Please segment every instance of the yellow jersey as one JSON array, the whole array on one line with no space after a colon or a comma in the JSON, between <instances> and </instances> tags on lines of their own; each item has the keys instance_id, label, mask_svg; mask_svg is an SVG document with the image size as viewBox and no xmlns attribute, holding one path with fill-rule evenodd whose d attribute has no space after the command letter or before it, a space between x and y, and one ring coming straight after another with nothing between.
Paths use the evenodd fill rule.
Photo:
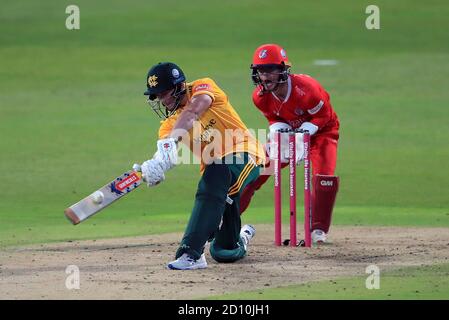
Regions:
<instances>
[{"instance_id":1,"label":"yellow jersey","mask_svg":"<svg viewBox=\"0 0 449 320\"><path fill-rule=\"evenodd\" d=\"M228 97L220 87L210 78L202 78L186 84L186 92L189 102L194 96L205 94L211 97L212 101L211 105L194 123L193 128L188 131L188 135L183 137L182 142L187 145L195 156L199 157L201 165L200 171L203 172L207 164L231 154L236 153L247 152L258 166L265 163L265 152L263 147L246 126L230 103ZM169 136L179 116L184 109L181 107L173 114L168 118L161 122L159 130L159 138L162 139Z\"/></svg>"}]
</instances>

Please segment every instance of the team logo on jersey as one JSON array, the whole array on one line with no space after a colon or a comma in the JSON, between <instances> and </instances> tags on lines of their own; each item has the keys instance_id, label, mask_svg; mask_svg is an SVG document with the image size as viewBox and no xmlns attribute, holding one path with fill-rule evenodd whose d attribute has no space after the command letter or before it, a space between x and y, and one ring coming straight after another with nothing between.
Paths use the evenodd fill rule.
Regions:
<instances>
[{"instance_id":1,"label":"team logo on jersey","mask_svg":"<svg viewBox=\"0 0 449 320\"><path fill-rule=\"evenodd\" d=\"M284 49L283 50L282 48L280 52L282 57L285 58L286 58L286 53Z\"/></svg>"},{"instance_id":2,"label":"team logo on jersey","mask_svg":"<svg viewBox=\"0 0 449 320\"><path fill-rule=\"evenodd\" d=\"M295 85L295 89L296 93L300 96L302 96L306 95L305 91L303 91L300 87L296 86Z\"/></svg>"},{"instance_id":3,"label":"team logo on jersey","mask_svg":"<svg viewBox=\"0 0 449 320\"><path fill-rule=\"evenodd\" d=\"M158 77L155 75L153 75L149 77L148 80L148 85L151 87L156 87L158 83L157 81Z\"/></svg>"},{"instance_id":4,"label":"team logo on jersey","mask_svg":"<svg viewBox=\"0 0 449 320\"><path fill-rule=\"evenodd\" d=\"M299 116L303 115L304 113L304 112L300 107L296 107L294 111L295 114Z\"/></svg>"},{"instance_id":5,"label":"team logo on jersey","mask_svg":"<svg viewBox=\"0 0 449 320\"><path fill-rule=\"evenodd\" d=\"M209 84L205 83L207 84L200 84L194 87L193 91L196 92L205 90L209 90L211 89Z\"/></svg>"},{"instance_id":6,"label":"team logo on jersey","mask_svg":"<svg viewBox=\"0 0 449 320\"><path fill-rule=\"evenodd\" d=\"M174 78L178 78L180 75L179 71L177 69L173 69L172 72L172 74Z\"/></svg>"},{"instance_id":7,"label":"team logo on jersey","mask_svg":"<svg viewBox=\"0 0 449 320\"><path fill-rule=\"evenodd\" d=\"M194 143L199 144L203 142L207 144L210 144L213 140L215 138L214 135L215 134L217 129L214 128L214 125L218 122L214 119L211 119L208 124L204 126L205 125L201 124L201 132L200 132L198 137L194 137L193 139Z\"/></svg>"},{"instance_id":8,"label":"team logo on jersey","mask_svg":"<svg viewBox=\"0 0 449 320\"><path fill-rule=\"evenodd\" d=\"M259 53L259 58L262 59L266 58L267 56L267 51L265 48L263 51L262 49Z\"/></svg>"},{"instance_id":9,"label":"team logo on jersey","mask_svg":"<svg viewBox=\"0 0 449 320\"><path fill-rule=\"evenodd\" d=\"M297 119L295 120L287 121L288 124L293 128L299 128L302 124L304 121L301 119Z\"/></svg>"}]
</instances>

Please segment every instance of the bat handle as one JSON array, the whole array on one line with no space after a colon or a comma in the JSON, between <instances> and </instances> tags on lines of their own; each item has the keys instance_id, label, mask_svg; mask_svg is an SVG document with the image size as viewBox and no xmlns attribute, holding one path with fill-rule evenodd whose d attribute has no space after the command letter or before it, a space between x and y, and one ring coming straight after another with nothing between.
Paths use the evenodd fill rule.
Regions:
<instances>
[{"instance_id":1,"label":"bat handle","mask_svg":"<svg viewBox=\"0 0 449 320\"><path fill-rule=\"evenodd\" d=\"M143 180L146 184L147 180L146 182L145 178L143 178L141 172L141 165L136 163L136 164L133 165L132 169L137 172L140 177L142 177L142 181Z\"/></svg>"}]
</instances>

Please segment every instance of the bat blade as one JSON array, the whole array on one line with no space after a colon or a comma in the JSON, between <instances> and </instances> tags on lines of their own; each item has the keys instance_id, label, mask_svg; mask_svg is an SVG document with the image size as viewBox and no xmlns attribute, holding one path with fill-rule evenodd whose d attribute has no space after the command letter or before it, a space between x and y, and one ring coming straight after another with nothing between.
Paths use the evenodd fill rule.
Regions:
<instances>
[{"instance_id":1,"label":"bat blade","mask_svg":"<svg viewBox=\"0 0 449 320\"><path fill-rule=\"evenodd\" d=\"M87 219L97 213L117 200L121 198L141 185L142 181L141 173L133 170L129 170L116 178L93 193L66 209L64 211L65 216L75 225ZM101 194L101 198L97 196Z\"/></svg>"}]
</instances>

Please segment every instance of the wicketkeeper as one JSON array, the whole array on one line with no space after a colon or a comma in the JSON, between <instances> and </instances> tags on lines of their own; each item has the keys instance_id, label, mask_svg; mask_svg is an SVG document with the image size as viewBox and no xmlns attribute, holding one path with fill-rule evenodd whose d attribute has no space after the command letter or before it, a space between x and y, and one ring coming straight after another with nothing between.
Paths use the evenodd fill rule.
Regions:
<instances>
[{"instance_id":1,"label":"wicketkeeper","mask_svg":"<svg viewBox=\"0 0 449 320\"><path fill-rule=\"evenodd\" d=\"M159 129L159 139L157 143L157 151L153 158L143 163L141 167L142 175L148 186L154 186L165 179L164 173L177 165L178 142L186 145L201 161L201 176L196 194L192 213L174 260L168 264L168 268L181 270L205 268L207 264L203 251L207 242L210 241L210 254L217 262L234 262L246 256L248 243L255 233L255 229L250 225L241 226L240 213L240 198L242 190L249 184L256 180L265 161L265 153L263 147L250 133L230 103L227 96L211 78L203 78L188 83L183 72L176 64L167 62L157 64L150 69L147 75L147 89L145 93L152 108L163 120Z\"/></svg>"},{"instance_id":2,"label":"wicketkeeper","mask_svg":"<svg viewBox=\"0 0 449 320\"><path fill-rule=\"evenodd\" d=\"M252 96L254 104L268 120L270 132L274 132L282 129L301 129L309 131L311 138L310 156L312 164L313 184L312 201L312 242L325 242L330 228L332 213L338 189L339 179L335 174L337 154L337 145L339 137L339 120L331 104L329 95L316 79L304 74L290 74L291 64L284 49L277 44L265 44L256 49L251 66L252 72L252 80L256 86ZM259 189L268 179L270 175L262 175L247 187L241 198L241 208L242 212L246 209L255 191ZM288 133L282 139L281 159L284 167L288 165ZM297 150L297 162L301 161L303 150ZM302 136L298 134L297 149L302 145Z\"/></svg>"}]
</instances>

